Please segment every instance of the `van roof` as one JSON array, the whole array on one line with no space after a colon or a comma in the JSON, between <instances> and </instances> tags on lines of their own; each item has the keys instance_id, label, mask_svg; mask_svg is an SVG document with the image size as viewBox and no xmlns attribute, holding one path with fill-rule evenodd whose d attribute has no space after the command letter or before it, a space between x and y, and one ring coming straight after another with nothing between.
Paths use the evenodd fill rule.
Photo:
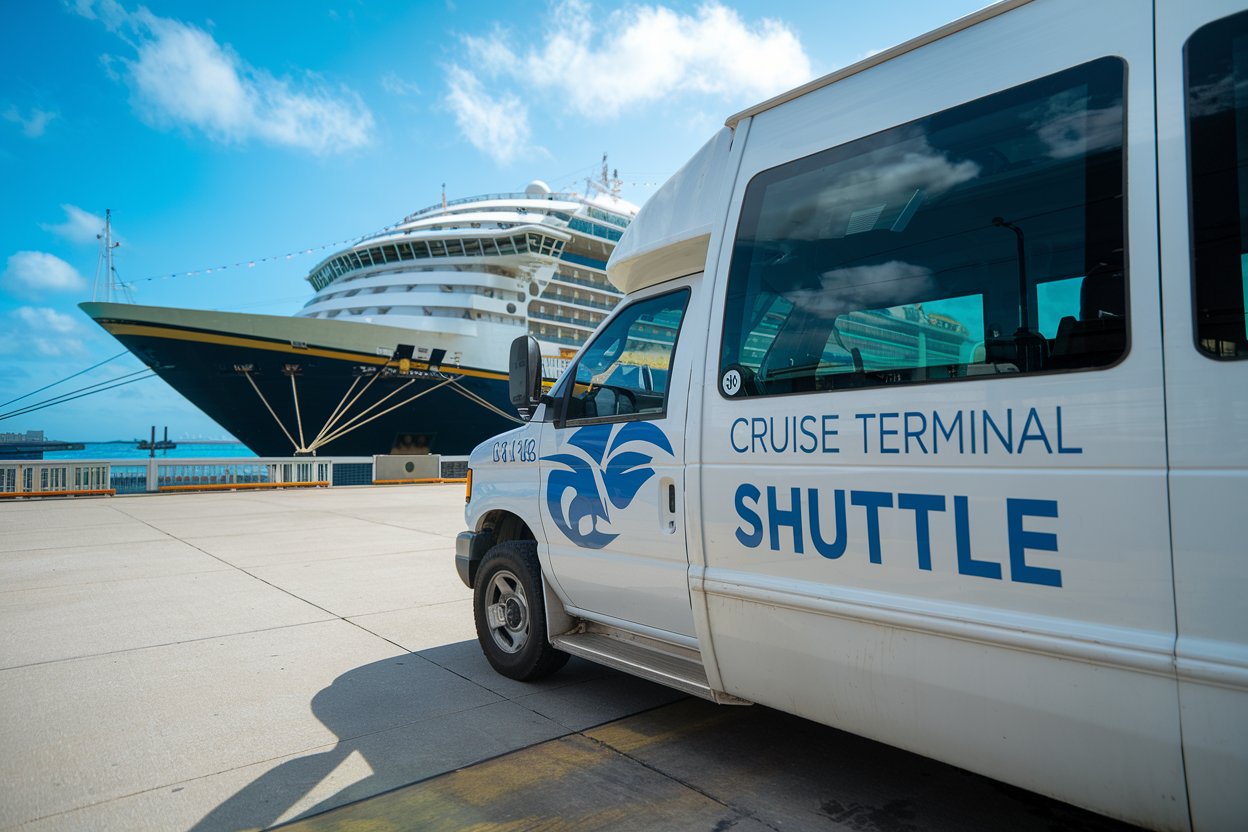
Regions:
<instances>
[{"instance_id":1,"label":"van roof","mask_svg":"<svg viewBox=\"0 0 1248 832\"><path fill-rule=\"evenodd\" d=\"M1002 0L938 28L798 87L730 116L725 123L733 131L741 120L751 117L897 57L1031 2L1033 0Z\"/></svg>"}]
</instances>

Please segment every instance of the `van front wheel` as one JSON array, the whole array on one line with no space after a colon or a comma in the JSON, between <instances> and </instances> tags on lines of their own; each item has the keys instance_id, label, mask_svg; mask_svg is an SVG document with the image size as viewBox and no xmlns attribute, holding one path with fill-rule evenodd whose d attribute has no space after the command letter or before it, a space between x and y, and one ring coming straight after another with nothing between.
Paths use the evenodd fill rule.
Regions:
<instances>
[{"instance_id":1,"label":"van front wheel","mask_svg":"<svg viewBox=\"0 0 1248 832\"><path fill-rule=\"evenodd\" d=\"M534 541L509 541L495 545L487 552L478 571L474 594L474 615L478 640L487 659L497 672L512 679L527 681L543 678L561 668L568 660L568 654L555 649L548 641L540 568Z\"/></svg>"}]
</instances>

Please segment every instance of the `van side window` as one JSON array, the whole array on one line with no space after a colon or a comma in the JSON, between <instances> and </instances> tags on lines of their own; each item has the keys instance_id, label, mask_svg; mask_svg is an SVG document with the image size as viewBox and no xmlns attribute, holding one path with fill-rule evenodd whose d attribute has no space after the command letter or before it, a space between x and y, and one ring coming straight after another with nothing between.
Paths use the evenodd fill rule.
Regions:
<instances>
[{"instance_id":1,"label":"van side window","mask_svg":"<svg viewBox=\"0 0 1248 832\"><path fill-rule=\"evenodd\" d=\"M1127 345L1123 123L1124 62L1106 57L760 173L747 186L729 273L720 373L734 382L720 386L735 395L766 395L1104 367L1121 359Z\"/></svg>"},{"instance_id":2,"label":"van side window","mask_svg":"<svg viewBox=\"0 0 1248 832\"><path fill-rule=\"evenodd\" d=\"M1245 314L1245 297L1248 293L1248 140L1248 11L1208 24L1192 35L1185 47L1188 144L1191 185L1191 218L1196 344L1202 352L1217 359L1240 359L1248 357L1248 318Z\"/></svg>"},{"instance_id":3,"label":"van side window","mask_svg":"<svg viewBox=\"0 0 1248 832\"><path fill-rule=\"evenodd\" d=\"M689 298L688 288L642 300L625 308L593 338L578 359L566 404L565 421L575 421L626 418L653 418L666 412L667 380L682 318Z\"/></svg>"}]
</instances>

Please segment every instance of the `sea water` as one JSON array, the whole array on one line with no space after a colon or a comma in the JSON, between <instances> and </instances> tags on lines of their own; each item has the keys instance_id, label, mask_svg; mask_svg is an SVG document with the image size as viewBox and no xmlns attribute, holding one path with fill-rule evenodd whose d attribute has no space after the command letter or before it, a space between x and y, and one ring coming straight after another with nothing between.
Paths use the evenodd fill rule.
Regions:
<instances>
[{"instance_id":1,"label":"sea water","mask_svg":"<svg viewBox=\"0 0 1248 832\"><path fill-rule=\"evenodd\" d=\"M139 449L136 442L85 442L82 450L46 452L43 457L48 460L65 459L148 459L152 453L149 449ZM241 443L218 443L176 442L177 448L155 451L156 459L191 458L253 458L257 456Z\"/></svg>"}]
</instances>

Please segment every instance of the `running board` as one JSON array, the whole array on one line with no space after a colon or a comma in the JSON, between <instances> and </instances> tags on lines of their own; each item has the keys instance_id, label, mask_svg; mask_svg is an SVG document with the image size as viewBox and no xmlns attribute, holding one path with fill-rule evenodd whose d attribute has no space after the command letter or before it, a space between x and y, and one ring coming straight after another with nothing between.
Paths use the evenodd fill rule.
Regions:
<instances>
[{"instance_id":1,"label":"running board","mask_svg":"<svg viewBox=\"0 0 1248 832\"><path fill-rule=\"evenodd\" d=\"M584 623L576 630L551 638L552 645L563 651L720 704L748 705L752 703L710 688L699 652L605 625Z\"/></svg>"}]
</instances>

